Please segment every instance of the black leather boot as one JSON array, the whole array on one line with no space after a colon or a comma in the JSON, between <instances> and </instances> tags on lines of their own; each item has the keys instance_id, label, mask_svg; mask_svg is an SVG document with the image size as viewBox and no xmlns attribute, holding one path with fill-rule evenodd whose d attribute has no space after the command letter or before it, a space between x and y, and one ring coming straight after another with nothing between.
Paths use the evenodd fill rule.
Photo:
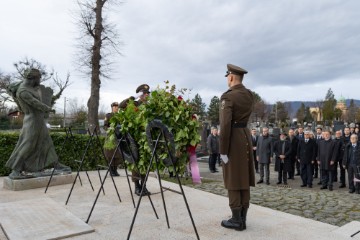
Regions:
<instances>
[{"instance_id":1,"label":"black leather boot","mask_svg":"<svg viewBox=\"0 0 360 240\"><path fill-rule=\"evenodd\" d=\"M243 222L243 228L245 231L246 227L246 220L248 208L244 208L244 206L241 211L241 215Z\"/></svg>"},{"instance_id":2,"label":"black leather boot","mask_svg":"<svg viewBox=\"0 0 360 240\"><path fill-rule=\"evenodd\" d=\"M111 176L120 176L120 175L117 171L117 167L115 166L111 166L110 171Z\"/></svg>"},{"instance_id":3,"label":"black leather boot","mask_svg":"<svg viewBox=\"0 0 360 240\"><path fill-rule=\"evenodd\" d=\"M138 196L140 196L142 188L138 180L137 182L136 180L135 185L135 194Z\"/></svg>"},{"instance_id":4,"label":"black leather boot","mask_svg":"<svg viewBox=\"0 0 360 240\"><path fill-rule=\"evenodd\" d=\"M234 229L238 231L240 231L244 230L244 226L242 217L241 216L241 208L237 208L235 209L231 209L232 213L232 218L231 218L228 220L223 220L220 225L226 228Z\"/></svg>"},{"instance_id":5,"label":"black leather boot","mask_svg":"<svg viewBox=\"0 0 360 240\"><path fill-rule=\"evenodd\" d=\"M143 196L150 195L152 194L147 190L146 186L145 185L143 192ZM144 183L141 183L141 187L143 184Z\"/></svg>"}]
</instances>

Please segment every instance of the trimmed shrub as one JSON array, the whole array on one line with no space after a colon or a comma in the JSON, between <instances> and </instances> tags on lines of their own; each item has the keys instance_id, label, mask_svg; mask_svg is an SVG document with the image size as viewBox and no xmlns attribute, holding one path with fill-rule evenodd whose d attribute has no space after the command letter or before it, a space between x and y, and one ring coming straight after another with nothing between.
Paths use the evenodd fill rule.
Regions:
<instances>
[{"instance_id":1,"label":"trimmed shrub","mask_svg":"<svg viewBox=\"0 0 360 240\"><path fill-rule=\"evenodd\" d=\"M75 134L73 139L68 139L65 141L66 137L66 133L50 133L55 146L56 151L59 157L60 162L65 165L70 166L73 172L76 172L80 164L74 160L81 160L86 148L88 142L91 136L80 134ZM5 165L17 143L19 136L20 132L0 132L0 176L6 176L11 173L11 169L5 167ZM101 149L97 141L96 137L94 137L87 153L85 156L85 160L83 165L82 170L96 170L98 165L107 165L107 164L102 154ZM104 143L104 136L99 136L101 147Z\"/></svg>"}]
</instances>

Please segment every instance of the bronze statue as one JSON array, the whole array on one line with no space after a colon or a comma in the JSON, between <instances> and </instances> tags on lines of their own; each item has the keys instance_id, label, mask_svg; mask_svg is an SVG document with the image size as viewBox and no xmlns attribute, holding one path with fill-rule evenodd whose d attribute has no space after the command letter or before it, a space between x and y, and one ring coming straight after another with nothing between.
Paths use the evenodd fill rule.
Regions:
<instances>
[{"instance_id":1,"label":"bronze statue","mask_svg":"<svg viewBox=\"0 0 360 240\"><path fill-rule=\"evenodd\" d=\"M41 74L38 69L31 69L27 71L26 78L20 84L16 84L16 86L11 86L8 90L14 98L20 109L24 114L23 126L16 146L9 159L5 165L13 170L9 177L13 179L42 176L42 171L49 167L55 167L56 171L55 173L72 173L70 168L59 163L57 154L48 130L46 126L45 118L47 118L48 113L52 111L51 106L43 103L42 99L46 95L44 86L40 84Z\"/></svg>"}]
</instances>

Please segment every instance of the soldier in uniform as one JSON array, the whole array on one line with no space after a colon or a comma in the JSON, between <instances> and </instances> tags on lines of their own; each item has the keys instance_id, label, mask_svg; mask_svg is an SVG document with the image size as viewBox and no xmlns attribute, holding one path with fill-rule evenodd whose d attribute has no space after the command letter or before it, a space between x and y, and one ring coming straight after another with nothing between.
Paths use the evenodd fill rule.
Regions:
<instances>
[{"instance_id":1,"label":"soldier in uniform","mask_svg":"<svg viewBox=\"0 0 360 240\"><path fill-rule=\"evenodd\" d=\"M135 106L139 106L144 103L146 103L147 98L150 92L150 86L146 84L141 84L136 90L136 97L132 96L124 100L120 103L120 107L121 109L125 109L130 100L134 101ZM142 187L142 183L145 179L145 175L141 174L134 170L132 172L132 181L134 182L135 186L135 194L139 196L140 196ZM143 195L149 195L151 194L147 189L145 186L143 193ZM137 100L135 99L138 98Z\"/></svg>"},{"instance_id":2,"label":"soldier in uniform","mask_svg":"<svg viewBox=\"0 0 360 240\"><path fill-rule=\"evenodd\" d=\"M122 161L122 157L120 152L116 149L104 149L105 156L109 164L115 152L116 151L112 164L110 168L110 172L111 176L120 176L118 172L117 173L117 168L121 161ZM119 108L119 106L118 102L113 102L111 105L111 109L112 109L111 113L107 113L104 120L104 129L107 130L110 126L110 120L114 115L114 114L118 112Z\"/></svg>"},{"instance_id":3,"label":"soldier in uniform","mask_svg":"<svg viewBox=\"0 0 360 240\"><path fill-rule=\"evenodd\" d=\"M250 198L250 186L255 186L255 179L253 153L250 130L246 127L253 109L254 99L252 92L242 84L243 77L248 71L234 65L228 63L227 68L228 70L226 74L229 90L221 96L220 121L220 147L219 151L223 161L223 174L225 187L228 191L229 201L229 205L232 212L232 217L228 220L223 220L220 224L224 227L241 231L246 229L246 219Z\"/></svg>"}]
</instances>

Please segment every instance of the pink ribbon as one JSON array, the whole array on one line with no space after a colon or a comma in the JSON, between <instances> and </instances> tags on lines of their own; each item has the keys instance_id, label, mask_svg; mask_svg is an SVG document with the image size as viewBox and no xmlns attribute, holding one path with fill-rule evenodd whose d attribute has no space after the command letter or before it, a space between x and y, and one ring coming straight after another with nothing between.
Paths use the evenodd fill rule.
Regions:
<instances>
[{"instance_id":1,"label":"pink ribbon","mask_svg":"<svg viewBox=\"0 0 360 240\"><path fill-rule=\"evenodd\" d=\"M191 173L193 184L201 184L201 181L199 168L196 155L195 148L196 147L191 146L188 148L188 152L190 156L189 160L188 171L188 172L192 172Z\"/></svg>"}]
</instances>

